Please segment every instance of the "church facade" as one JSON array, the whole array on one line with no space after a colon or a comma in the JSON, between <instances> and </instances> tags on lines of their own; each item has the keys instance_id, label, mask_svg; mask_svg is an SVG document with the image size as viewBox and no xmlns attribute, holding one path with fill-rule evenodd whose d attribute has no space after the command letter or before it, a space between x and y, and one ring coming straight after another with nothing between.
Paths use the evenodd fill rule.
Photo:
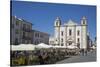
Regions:
<instances>
[{"instance_id":1,"label":"church facade","mask_svg":"<svg viewBox=\"0 0 100 67\"><path fill-rule=\"evenodd\" d=\"M81 21L79 22L82 24L78 24L74 21L70 19L66 24L65 22L62 26L61 23L61 19L58 17L57 17L54 23L54 38L53 36L54 40L53 38L54 42L53 40L54 45L65 46L71 45L76 46L81 49L87 49L87 18L86 17L82 17Z\"/></svg>"}]
</instances>

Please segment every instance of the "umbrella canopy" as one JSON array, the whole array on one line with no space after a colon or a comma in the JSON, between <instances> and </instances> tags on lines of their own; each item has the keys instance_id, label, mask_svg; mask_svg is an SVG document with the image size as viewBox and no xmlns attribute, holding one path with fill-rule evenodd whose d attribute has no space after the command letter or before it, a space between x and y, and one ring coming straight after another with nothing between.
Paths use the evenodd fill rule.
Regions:
<instances>
[{"instance_id":1,"label":"umbrella canopy","mask_svg":"<svg viewBox=\"0 0 100 67\"><path fill-rule=\"evenodd\" d=\"M56 45L57 46L53 46L53 48L60 48L60 46Z\"/></svg>"},{"instance_id":2,"label":"umbrella canopy","mask_svg":"<svg viewBox=\"0 0 100 67\"><path fill-rule=\"evenodd\" d=\"M90 47L93 49L96 49L96 47L94 46Z\"/></svg>"},{"instance_id":3,"label":"umbrella canopy","mask_svg":"<svg viewBox=\"0 0 100 67\"><path fill-rule=\"evenodd\" d=\"M61 48L67 48L67 46L61 46Z\"/></svg>"},{"instance_id":4,"label":"umbrella canopy","mask_svg":"<svg viewBox=\"0 0 100 67\"><path fill-rule=\"evenodd\" d=\"M69 49L73 49L78 48L78 47L74 45L70 45L66 47Z\"/></svg>"},{"instance_id":5,"label":"umbrella canopy","mask_svg":"<svg viewBox=\"0 0 100 67\"><path fill-rule=\"evenodd\" d=\"M35 50L35 47L37 47L33 44L21 44L19 45L11 45L11 50L14 51L27 50Z\"/></svg>"},{"instance_id":6,"label":"umbrella canopy","mask_svg":"<svg viewBox=\"0 0 100 67\"><path fill-rule=\"evenodd\" d=\"M51 48L53 46L49 45L48 45L44 43L41 43L37 45L36 48Z\"/></svg>"},{"instance_id":7,"label":"umbrella canopy","mask_svg":"<svg viewBox=\"0 0 100 67\"><path fill-rule=\"evenodd\" d=\"M61 46L55 45L57 46L53 46L53 48L66 48L66 46Z\"/></svg>"}]
</instances>

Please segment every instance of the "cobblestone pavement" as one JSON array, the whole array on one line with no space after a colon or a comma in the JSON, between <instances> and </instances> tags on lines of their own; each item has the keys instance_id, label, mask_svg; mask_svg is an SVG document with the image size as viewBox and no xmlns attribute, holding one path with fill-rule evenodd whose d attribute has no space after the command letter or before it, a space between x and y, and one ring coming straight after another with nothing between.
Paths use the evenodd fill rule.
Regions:
<instances>
[{"instance_id":1,"label":"cobblestone pavement","mask_svg":"<svg viewBox=\"0 0 100 67\"><path fill-rule=\"evenodd\" d=\"M88 52L87 55L88 56L82 56L82 54L81 54L78 56L73 56L67 59L60 61L59 61L55 64L68 63L81 62L91 62L96 61L96 51L92 52Z\"/></svg>"}]
</instances>

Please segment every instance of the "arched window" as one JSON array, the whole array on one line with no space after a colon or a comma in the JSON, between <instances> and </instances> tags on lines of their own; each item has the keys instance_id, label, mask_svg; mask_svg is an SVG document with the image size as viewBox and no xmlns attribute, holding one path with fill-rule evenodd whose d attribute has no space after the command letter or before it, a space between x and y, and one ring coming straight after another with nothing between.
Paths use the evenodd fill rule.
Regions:
<instances>
[{"instance_id":1,"label":"arched window","mask_svg":"<svg viewBox=\"0 0 100 67\"><path fill-rule=\"evenodd\" d=\"M69 34L71 37L72 33L72 30L70 28L69 30Z\"/></svg>"},{"instance_id":2,"label":"arched window","mask_svg":"<svg viewBox=\"0 0 100 67\"><path fill-rule=\"evenodd\" d=\"M77 33L78 37L80 35L80 31L78 29Z\"/></svg>"},{"instance_id":3,"label":"arched window","mask_svg":"<svg viewBox=\"0 0 100 67\"><path fill-rule=\"evenodd\" d=\"M56 26L60 26L61 24L61 22L60 21L56 21Z\"/></svg>"},{"instance_id":4,"label":"arched window","mask_svg":"<svg viewBox=\"0 0 100 67\"><path fill-rule=\"evenodd\" d=\"M58 22L56 22L56 27L58 24Z\"/></svg>"},{"instance_id":5,"label":"arched window","mask_svg":"<svg viewBox=\"0 0 100 67\"><path fill-rule=\"evenodd\" d=\"M78 44L80 41L79 37L77 40Z\"/></svg>"},{"instance_id":6,"label":"arched window","mask_svg":"<svg viewBox=\"0 0 100 67\"><path fill-rule=\"evenodd\" d=\"M62 37L61 42L63 42L63 38Z\"/></svg>"},{"instance_id":7,"label":"arched window","mask_svg":"<svg viewBox=\"0 0 100 67\"><path fill-rule=\"evenodd\" d=\"M61 31L61 35L63 36L63 31Z\"/></svg>"},{"instance_id":8,"label":"arched window","mask_svg":"<svg viewBox=\"0 0 100 67\"><path fill-rule=\"evenodd\" d=\"M85 24L85 20L83 20L83 24Z\"/></svg>"},{"instance_id":9,"label":"arched window","mask_svg":"<svg viewBox=\"0 0 100 67\"><path fill-rule=\"evenodd\" d=\"M60 45L63 46L63 43Z\"/></svg>"}]
</instances>

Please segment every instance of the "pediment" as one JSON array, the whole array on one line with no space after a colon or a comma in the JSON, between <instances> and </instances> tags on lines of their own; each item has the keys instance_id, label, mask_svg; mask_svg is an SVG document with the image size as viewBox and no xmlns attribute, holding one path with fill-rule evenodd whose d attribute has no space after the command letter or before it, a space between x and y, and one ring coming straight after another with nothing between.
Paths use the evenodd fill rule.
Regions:
<instances>
[{"instance_id":1,"label":"pediment","mask_svg":"<svg viewBox=\"0 0 100 67\"><path fill-rule=\"evenodd\" d=\"M68 26L78 25L78 24L74 22L74 21L70 19L67 23L63 24L65 25Z\"/></svg>"}]
</instances>

